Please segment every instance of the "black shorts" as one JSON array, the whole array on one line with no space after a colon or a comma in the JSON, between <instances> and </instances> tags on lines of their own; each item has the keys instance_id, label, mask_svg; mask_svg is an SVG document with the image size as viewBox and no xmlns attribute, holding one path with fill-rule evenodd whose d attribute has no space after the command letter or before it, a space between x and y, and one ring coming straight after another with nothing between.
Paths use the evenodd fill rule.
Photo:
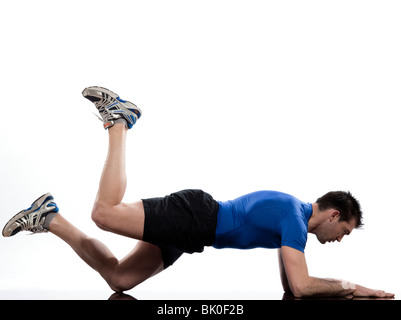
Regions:
<instances>
[{"instance_id":1,"label":"black shorts","mask_svg":"<svg viewBox=\"0 0 401 320\"><path fill-rule=\"evenodd\" d=\"M215 233L217 222L218 203L207 193L194 189L177 192L163 198L142 199L145 212L145 219L143 240L156 245L161 248L164 265L164 269L171 265L184 253L202 252L205 246L211 246L215 239Z\"/></svg>"}]
</instances>

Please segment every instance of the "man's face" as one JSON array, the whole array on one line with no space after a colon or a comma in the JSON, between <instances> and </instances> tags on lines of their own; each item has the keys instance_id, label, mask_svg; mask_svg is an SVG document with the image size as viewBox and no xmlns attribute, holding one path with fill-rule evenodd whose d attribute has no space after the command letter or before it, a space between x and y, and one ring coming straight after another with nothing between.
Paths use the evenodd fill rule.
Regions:
<instances>
[{"instance_id":1,"label":"man's face","mask_svg":"<svg viewBox=\"0 0 401 320\"><path fill-rule=\"evenodd\" d=\"M341 241L344 235L349 235L356 226L356 220L354 219L348 222L344 221L339 221L340 216L338 211L333 210L330 214L328 219L323 223L316 234L316 236L321 243L324 244L327 242Z\"/></svg>"}]
</instances>

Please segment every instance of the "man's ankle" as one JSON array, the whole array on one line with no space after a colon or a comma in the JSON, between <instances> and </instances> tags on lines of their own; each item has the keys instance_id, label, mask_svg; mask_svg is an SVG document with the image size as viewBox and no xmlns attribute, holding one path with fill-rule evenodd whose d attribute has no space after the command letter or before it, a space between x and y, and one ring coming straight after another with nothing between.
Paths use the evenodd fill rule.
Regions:
<instances>
[{"instance_id":1,"label":"man's ankle","mask_svg":"<svg viewBox=\"0 0 401 320\"><path fill-rule=\"evenodd\" d=\"M115 120L114 121L114 126L118 125L119 124L123 124L128 130L128 125L127 121L123 118L119 118Z\"/></svg>"}]
</instances>

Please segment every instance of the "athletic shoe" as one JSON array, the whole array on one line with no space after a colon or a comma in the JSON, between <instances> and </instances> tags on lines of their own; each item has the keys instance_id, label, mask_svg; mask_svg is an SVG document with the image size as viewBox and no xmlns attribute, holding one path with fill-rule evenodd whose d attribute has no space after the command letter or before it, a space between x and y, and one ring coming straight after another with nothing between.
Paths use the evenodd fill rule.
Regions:
<instances>
[{"instance_id":1,"label":"athletic shoe","mask_svg":"<svg viewBox=\"0 0 401 320\"><path fill-rule=\"evenodd\" d=\"M115 93L105 88L94 86L83 89L82 95L89 100L94 103L99 112L101 116L100 120L104 123L104 128L106 129L114 125L115 123L120 122L119 119L124 119L129 130L132 127L141 116L142 114L141 110L134 104L128 101L123 100Z\"/></svg>"},{"instance_id":2,"label":"athletic shoe","mask_svg":"<svg viewBox=\"0 0 401 320\"><path fill-rule=\"evenodd\" d=\"M33 202L31 206L27 209L20 212L10 219L3 229L2 233L4 237L9 237L14 235L21 231L30 231L33 233L39 233L48 231L51 218L46 223L47 218L54 217L59 210L54 200L53 196L49 193L42 196Z\"/></svg>"}]
</instances>

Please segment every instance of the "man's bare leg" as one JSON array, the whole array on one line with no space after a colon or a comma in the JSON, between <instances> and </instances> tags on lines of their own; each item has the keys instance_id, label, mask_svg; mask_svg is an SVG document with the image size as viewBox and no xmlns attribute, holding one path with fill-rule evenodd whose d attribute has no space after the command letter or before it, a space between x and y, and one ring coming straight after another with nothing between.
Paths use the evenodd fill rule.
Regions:
<instances>
[{"instance_id":1,"label":"man's bare leg","mask_svg":"<svg viewBox=\"0 0 401 320\"><path fill-rule=\"evenodd\" d=\"M136 246L126 257L119 261L103 243L93 238L89 237L66 220L61 214L57 214L52 221L50 225L49 231L59 237L71 246L71 247L87 264L98 272L105 280L113 291L119 292L131 289L140 283L163 270L163 261L161 255L160 248L149 243L139 241Z\"/></svg>"},{"instance_id":2,"label":"man's bare leg","mask_svg":"<svg viewBox=\"0 0 401 320\"><path fill-rule=\"evenodd\" d=\"M144 210L142 201L135 202L130 204L121 203L126 189L127 180L125 170L125 150L126 136L128 129L122 124L116 124L108 129L109 137L109 147L107 157L100 180L99 189L92 212L92 219L101 229L140 240L142 241L144 225Z\"/></svg>"},{"instance_id":3,"label":"man's bare leg","mask_svg":"<svg viewBox=\"0 0 401 320\"><path fill-rule=\"evenodd\" d=\"M114 206L120 204L125 193L127 183L125 166L126 140L128 129L122 124L117 124L108 129L109 141L109 145L107 157L104 166L100 181L98 193L96 198L96 202L108 204Z\"/></svg>"}]
</instances>

